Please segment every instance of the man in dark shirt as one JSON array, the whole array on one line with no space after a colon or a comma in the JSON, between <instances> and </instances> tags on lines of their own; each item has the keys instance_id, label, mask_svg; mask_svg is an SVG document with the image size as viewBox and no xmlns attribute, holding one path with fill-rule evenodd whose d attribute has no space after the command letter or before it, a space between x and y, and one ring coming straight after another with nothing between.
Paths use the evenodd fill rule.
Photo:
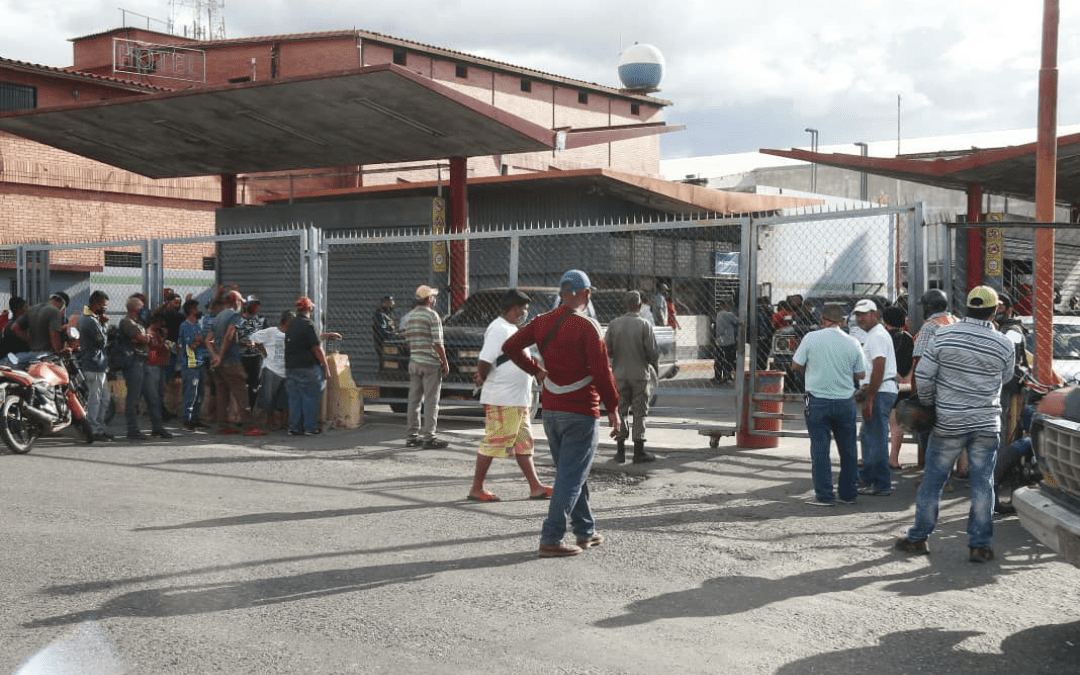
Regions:
<instances>
[{"instance_id":1,"label":"man in dark shirt","mask_svg":"<svg viewBox=\"0 0 1080 675\"><path fill-rule=\"evenodd\" d=\"M63 338L62 334L64 319L64 311L69 301L67 294L62 292L58 292L51 295L47 302L34 306L16 320L13 325L13 330L16 335L27 342L31 352L60 351L63 346Z\"/></svg>"},{"instance_id":2,"label":"man in dark shirt","mask_svg":"<svg viewBox=\"0 0 1080 675\"><path fill-rule=\"evenodd\" d=\"M5 357L9 354L29 351L29 344L14 332L14 325L17 319L27 312L27 302L20 297L14 296L9 302L9 319L0 334L0 358Z\"/></svg>"},{"instance_id":3,"label":"man in dark shirt","mask_svg":"<svg viewBox=\"0 0 1080 675\"><path fill-rule=\"evenodd\" d=\"M285 346L286 387L289 398L289 434L293 436L315 435L321 432L318 426L321 397L330 376L329 368L321 347L320 337L311 318L314 303L309 298L301 296L296 302L296 317L290 322L286 331Z\"/></svg>"},{"instance_id":4,"label":"man in dark shirt","mask_svg":"<svg viewBox=\"0 0 1080 675\"><path fill-rule=\"evenodd\" d=\"M383 342L394 334L396 330L396 322L393 315L393 311L395 307L395 302L393 296L387 295L382 298L379 308L376 311L373 318L373 334L375 350L377 357L381 352Z\"/></svg>"}]
</instances>

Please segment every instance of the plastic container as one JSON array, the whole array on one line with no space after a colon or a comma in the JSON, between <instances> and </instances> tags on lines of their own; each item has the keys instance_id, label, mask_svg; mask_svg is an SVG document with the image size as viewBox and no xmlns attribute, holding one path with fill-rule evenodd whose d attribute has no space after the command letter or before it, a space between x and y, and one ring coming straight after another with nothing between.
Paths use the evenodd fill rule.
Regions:
<instances>
[{"instance_id":1,"label":"plastic container","mask_svg":"<svg viewBox=\"0 0 1080 675\"><path fill-rule=\"evenodd\" d=\"M745 371L746 385L744 389L744 402L742 423L736 433L736 446L743 448L774 448L779 446L779 437L752 433L756 431L765 431L780 432L782 424L782 419L751 418L752 412L783 413L783 401L762 401L755 403L752 398L749 385L751 372ZM756 393L775 394L783 394L784 371L757 371L756 382Z\"/></svg>"}]
</instances>

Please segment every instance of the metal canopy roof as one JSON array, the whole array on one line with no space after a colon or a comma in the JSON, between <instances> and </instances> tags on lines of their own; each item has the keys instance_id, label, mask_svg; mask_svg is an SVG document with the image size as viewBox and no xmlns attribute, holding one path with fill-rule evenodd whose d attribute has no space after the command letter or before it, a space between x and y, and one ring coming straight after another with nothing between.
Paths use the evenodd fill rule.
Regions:
<instances>
[{"instance_id":1,"label":"metal canopy roof","mask_svg":"<svg viewBox=\"0 0 1080 675\"><path fill-rule=\"evenodd\" d=\"M381 65L330 74L220 86L106 101L101 103L14 113L0 116L1 130L152 178L269 172L337 166L374 164L550 150L555 146L557 133L393 65Z\"/></svg>"},{"instance_id":2,"label":"metal canopy roof","mask_svg":"<svg viewBox=\"0 0 1080 675\"><path fill-rule=\"evenodd\" d=\"M762 153L902 180L916 182L944 188L965 191L973 184L981 184L983 192L1035 202L1036 142L1001 148L952 153L948 156L925 159L909 157L883 158L841 154L828 154L797 150L760 149ZM1071 206L1080 204L1080 133L1058 138L1057 187L1057 202Z\"/></svg>"}]
</instances>

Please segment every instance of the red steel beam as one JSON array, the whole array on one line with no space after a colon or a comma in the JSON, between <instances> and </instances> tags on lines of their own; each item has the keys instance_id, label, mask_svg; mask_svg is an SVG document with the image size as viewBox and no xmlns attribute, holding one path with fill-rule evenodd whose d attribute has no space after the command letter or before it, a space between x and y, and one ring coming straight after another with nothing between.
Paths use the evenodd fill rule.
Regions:
<instances>
[{"instance_id":1,"label":"red steel beam","mask_svg":"<svg viewBox=\"0 0 1080 675\"><path fill-rule=\"evenodd\" d=\"M1045 0L1044 7L1042 45L1042 59L1039 77L1038 127L1036 161L1036 220L1045 224L1056 220L1057 108L1058 75L1057 64L1059 12L1058 0ZM1036 229L1035 243L1034 317L1035 335L1035 378L1042 382L1051 382L1054 378L1052 367L1053 335L1054 263L1055 234L1052 228Z\"/></svg>"},{"instance_id":2,"label":"red steel beam","mask_svg":"<svg viewBox=\"0 0 1080 675\"><path fill-rule=\"evenodd\" d=\"M984 257L984 242L983 231L978 228L967 229L967 262L965 295L968 290L982 284ZM981 183L970 183L967 190L967 209L966 222L977 223L982 221L981 205L983 193Z\"/></svg>"}]
</instances>

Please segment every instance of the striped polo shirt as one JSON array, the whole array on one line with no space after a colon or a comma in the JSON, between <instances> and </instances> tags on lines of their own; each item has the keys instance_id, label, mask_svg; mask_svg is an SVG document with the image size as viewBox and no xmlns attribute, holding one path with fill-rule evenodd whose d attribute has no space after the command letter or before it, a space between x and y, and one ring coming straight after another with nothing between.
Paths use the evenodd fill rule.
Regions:
<instances>
[{"instance_id":1,"label":"striped polo shirt","mask_svg":"<svg viewBox=\"0 0 1080 675\"><path fill-rule=\"evenodd\" d=\"M1013 376L1015 353L1014 345L988 321L967 317L954 324L938 327L916 368L916 378L919 400L925 404L936 404L937 421L933 431L946 436L955 436L974 431L999 432L1001 411L1000 396L1001 386Z\"/></svg>"},{"instance_id":2,"label":"striped polo shirt","mask_svg":"<svg viewBox=\"0 0 1080 675\"><path fill-rule=\"evenodd\" d=\"M411 361L420 364L440 366L441 362L433 345L443 345L443 328L438 314L427 305L419 305L407 314L401 324L409 347Z\"/></svg>"}]
</instances>

